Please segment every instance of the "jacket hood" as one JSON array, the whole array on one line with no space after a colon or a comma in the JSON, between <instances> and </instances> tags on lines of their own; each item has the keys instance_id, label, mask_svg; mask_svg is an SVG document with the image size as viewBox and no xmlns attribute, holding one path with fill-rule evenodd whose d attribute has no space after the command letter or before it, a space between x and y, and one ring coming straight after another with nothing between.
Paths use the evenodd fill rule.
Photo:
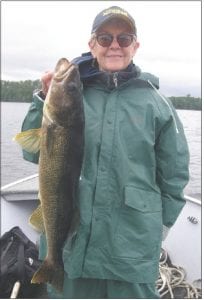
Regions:
<instances>
[{"instance_id":1,"label":"jacket hood","mask_svg":"<svg viewBox=\"0 0 204 300\"><path fill-rule=\"evenodd\" d=\"M81 79L83 81L89 78L96 76L101 73L94 65L93 62L94 60L92 54L91 56L91 52L88 52L84 53L79 57L73 59L72 62L73 63L77 65L78 65L79 70Z\"/></svg>"},{"instance_id":2,"label":"jacket hood","mask_svg":"<svg viewBox=\"0 0 204 300\"><path fill-rule=\"evenodd\" d=\"M110 88L114 88L115 86L113 82L113 78L115 73L117 73L118 81L119 85L124 82L128 80L133 78L148 82L149 80L158 90L159 86L159 78L149 73L143 72L141 72L141 69L132 62L126 69L121 71L112 73L110 72L104 72L99 70L98 66L91 53L92 52L88 52L84 53L79 57L72 59L72 63L77 64L79 69L81 80L84 84L91 82L100 80L100 82L102 82Z\"/></svg>"},{"instance_id":3,"label":"jacket hood","mask_svg":"<svg viewBox=\"0 0 204 300\"><path fill-rule=\"evenodd\" d=\"M138 79L140 79L148 82L149 80L158 90L159 88L159 78L156 76L150 73L146 72L142 72L139 77Z\"/></svg>"}]
</instances>

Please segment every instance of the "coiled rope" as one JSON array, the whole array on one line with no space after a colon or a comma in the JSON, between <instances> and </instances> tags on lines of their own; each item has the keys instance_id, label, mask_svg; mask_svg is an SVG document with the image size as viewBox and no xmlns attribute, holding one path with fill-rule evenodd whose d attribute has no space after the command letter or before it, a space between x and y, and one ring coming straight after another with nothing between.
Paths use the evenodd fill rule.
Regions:
<instances>
[{"instance_id":1,"label":"coiled rope","mask_svg":"<svg viewBox=\"0 0 204 300\"><path fill-rule=\"evenodd\" d=\"M192 284L188 283L185 279L186 277L186 273L184 269L182 267L178 266L172 265L171 261L167 253L163 248L160 256L159 273L159 278L157 282L157 288L160 294L161 298L168 298L175 299L173 298L190 299L199 299L202 297L201 293L201 289L196 287Z\"/></svg>"}]
</instances>

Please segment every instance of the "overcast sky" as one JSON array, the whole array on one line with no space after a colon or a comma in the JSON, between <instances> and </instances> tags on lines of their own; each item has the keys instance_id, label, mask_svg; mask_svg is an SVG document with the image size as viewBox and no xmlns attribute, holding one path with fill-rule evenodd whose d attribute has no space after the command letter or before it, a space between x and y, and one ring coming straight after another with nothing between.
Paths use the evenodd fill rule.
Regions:
<instances>
[{"instance_id":1,"label":"overcast sky","mask_svg":"<svg viewBox=\"0 0 204 300\"><path fill-rule=\"evenodd\" d=\"M107 1L2 1L2 25L1 29L2 33L1 70L2 80L16 80L39 79L44 71L52 70L60 57L66 57L70 60L89 50L87 45L93 20L98 12L113 5L117 5L127 10L134 17L138 32L138 39L141 45L133 61L144 71L152 73L159 77L161 91L168 96L190 94L194 96L200 96L201 74L201 1Z\"/></svg>"}]
</instances>

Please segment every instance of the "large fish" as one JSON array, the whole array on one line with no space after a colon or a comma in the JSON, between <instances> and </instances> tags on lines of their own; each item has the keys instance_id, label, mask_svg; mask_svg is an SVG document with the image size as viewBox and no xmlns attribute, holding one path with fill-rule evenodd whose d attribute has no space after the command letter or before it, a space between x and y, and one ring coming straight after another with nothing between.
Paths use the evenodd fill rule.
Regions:
<instances>
[{"instance_id":1,"label":"large fish","mask_svg":"<svg viewBox=\"0 0 204 300\"><path fill-rule=\"evenodd\" d=\"M44 104L42 126L40 129L33 129L17 134L14 139L26 150L34 153L40 150L39 165L39 196L41 204L31 217L30 221L37 229L45 231L47 242L47 255L39 270L34 275L31 282L36 283L50 282L57 290L62 291L63 287L64 268L62 258L62 252L63 246L69 232L75 206L75 196L81 169L83 157L84 139L84 115L82 95L82 88L78 68L63 57L57 63L47 96Z\"/></svg>"}]
</instances>

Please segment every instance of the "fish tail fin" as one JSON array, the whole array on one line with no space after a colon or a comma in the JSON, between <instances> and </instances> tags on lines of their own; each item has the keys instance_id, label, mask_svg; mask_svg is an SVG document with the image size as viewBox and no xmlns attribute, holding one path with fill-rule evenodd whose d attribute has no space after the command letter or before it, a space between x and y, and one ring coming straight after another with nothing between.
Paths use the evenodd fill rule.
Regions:
<instances>
[{"instance_id":1,"label":"fish tail fin","mask_svg":"<svg viewBox=\"0 0 204 300\"><path fill-rule=\"evenodd\" d=\"M38 283L36 284L45 283L50 283L54 288L60 292L64 291L63 290L64 274L64 270L62 265L58 264L58 265L51 263L50 263L48 259L46 259L41 266L35 273L32 278L31 283Z\"/></svg>"}]
</instances>

